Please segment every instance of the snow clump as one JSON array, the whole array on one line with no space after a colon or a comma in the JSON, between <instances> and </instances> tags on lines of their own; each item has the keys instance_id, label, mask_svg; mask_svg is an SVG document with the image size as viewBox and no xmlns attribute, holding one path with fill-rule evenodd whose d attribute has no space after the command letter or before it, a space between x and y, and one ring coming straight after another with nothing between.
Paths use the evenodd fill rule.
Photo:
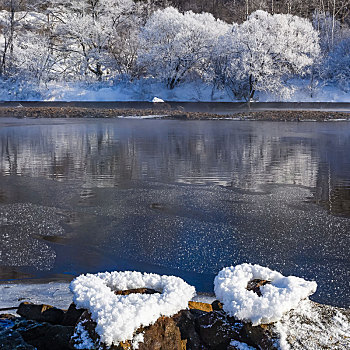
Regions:
<instances>
[{"instance_id":1,"label":"snow clump","mask_svg":"<svg viewBox=\"0 0 350 350\"><path fill-rule=\"evenodd\" d=\"M152 100L153 103L164 103L164 100L161 99L157 97L154 97Z\"/></svg>"},{"instance_id":2,"label":"snow clump","mask_svg":"<svg viewBox=\"0 0 350 350\"><path fill-rule=\"evenodd\" d=\"M74 346L75 349L92 350L96 347L95 346L87 331L86 330L83 325L86 321L84 323L84 321L78 323L75 329L75 331L72 337L75 341L76 342Z\"/></svg>"},{"instance_id":3,"label":"snow clump","mask_svg":"<svg viewBox=\"0 0 350 350\"><path fill-rule=\"evenodd\" d=\"M228 267L221 270L214 280L214 289L216 296L223 304L224 311L230 315L247 322L251 322L255 326L261 324L266 324L275 322L281 319L284 314L298 306L299 302L315 292L317 287L316 282L309 282L294 276L285 277L280 273L258 265L244 264ZM270 283L260 287L261 297L253 291L247 290L247 283L255 279L270 281Z\"/></svg>"},{"instance_id":4,"label":"snow clump","mask_svg":"<svg viewBox=\"0 0 350 350\"><path fill-rule=\"evenodd\" d=\"M133 339L134 333L141 326L145 327L155 323L158 318L162 316L171 316L175 314L179 311L188 307L188 302L195 296L195 288L189 285L178 277L128 271L122 272L101 273L81 275L71 282L70 288L74 295L73 300L77 307L88 309L91 314L92 319L97 323L96 332L100 336L100 340L108 346L124 341ZM160 292L155 294L143 294L115 295L114 291L119 290L137 289L138 288L150 288Z\"/></svg>"}]
</instances>

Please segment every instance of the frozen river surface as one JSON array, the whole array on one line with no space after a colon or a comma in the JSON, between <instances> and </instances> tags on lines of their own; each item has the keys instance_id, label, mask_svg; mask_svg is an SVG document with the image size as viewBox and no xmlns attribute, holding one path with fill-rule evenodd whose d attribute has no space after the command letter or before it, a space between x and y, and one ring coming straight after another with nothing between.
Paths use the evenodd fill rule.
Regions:
<instances>
[{"instance_id":1,"label":"frozen river surface","mask_svg":"<svg viewBox=\"0 0 350 350\"><path fill-rule=\"evenodd\" d=\"M350 123L309 123L205 121L66 119L0 119L0 277L4 282L10 279L67 279L84 272L133 269L180 276L204 292L212 291L213 277L222 267L245 262L257 263L279 271L286 275L291 274L317 281L319 287L314 300L338 306L350 307Z\"/></svg>"}]
</instances>

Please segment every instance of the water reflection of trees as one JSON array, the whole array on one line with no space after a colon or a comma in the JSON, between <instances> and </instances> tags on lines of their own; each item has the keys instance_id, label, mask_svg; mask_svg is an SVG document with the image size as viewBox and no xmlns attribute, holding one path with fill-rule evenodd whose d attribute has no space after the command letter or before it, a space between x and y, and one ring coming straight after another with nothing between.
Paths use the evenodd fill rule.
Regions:
<instances>
[{"instance_id":1,"label":"water reflection of trees","mask_svg":"<svg viewBox=\"0 0 350 350\"><path fill-rule=\"evenodd\" d=\"M350 178L349 164L347 156L342 150L350 149L349 138L339 136L336 140L325 138L315 139L309 134L301 136L285 131L283 126L274 127L258 124L216 123L177 123L149 122L140 124L125 121L118 123L90 123L79 125L40 126L21 128L4 128L0 135L0 175L11 175L42 176L57 180L66 179L78 179L86 187L105 187L116 186L134 180L143 180L171 182L222 184L245 189L258 189L260 185L268 183L299 185L314 188L315 200L326 205L333 212L338 213L345 212L350 214L350 186L346 179Z\"/></svg>"}]
</instances>

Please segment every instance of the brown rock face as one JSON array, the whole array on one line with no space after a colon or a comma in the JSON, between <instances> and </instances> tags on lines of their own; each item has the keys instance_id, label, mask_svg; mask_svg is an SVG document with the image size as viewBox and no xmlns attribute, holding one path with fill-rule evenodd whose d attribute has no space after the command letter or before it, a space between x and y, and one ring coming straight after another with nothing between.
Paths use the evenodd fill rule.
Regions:
<instances>
[{"instance_id":1,"label":"brown rock face","mask_svg":"<svg viewBox=\"0 0 350 350\"><path fill-rule=\"evenodd\" d=\"M183 350L180 331L175 322L172 318L166 317L160 317L155 324L144 329L144 342L139 344L139 350Z\"/></svg>"},{"instance_id":2,"label":"brown rock face","mask_svg":"<svg viewBox=\"0 0 350 350\"><path fill-rule=\"evenodd\" d=\"M189 309L194 309L203 311L208 312L214 311L213 310L213 308L211 304L199 302L189 301L188 305Z\"/></svg>"},{"instance_id":3,"label":"brown rock face","mask_svg":"<svg viewBox=\"0 0 350 350\"><path fill-rule=\"evenodd\" d=\"M120 291L115 291L114 293L117 295L122 295L139 294L154 294L158 293L159 295L159 292L153 289L147 288L140 288L136 289L132 289Z\"/></svg>"}]
</instances>

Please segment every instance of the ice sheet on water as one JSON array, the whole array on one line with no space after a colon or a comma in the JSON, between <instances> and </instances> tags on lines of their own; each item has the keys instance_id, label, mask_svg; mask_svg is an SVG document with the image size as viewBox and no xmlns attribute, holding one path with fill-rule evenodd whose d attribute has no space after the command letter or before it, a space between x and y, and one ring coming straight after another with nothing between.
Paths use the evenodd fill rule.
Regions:
<instances>
[{"instance_id":1,"label":"ice sheet on water","mask_svg":"<svg viewBox=\"0 0 350 350\"><path fill-rule=\"evenodd\" d=\"M49 270L53 266L56 255L55 251L47 244L43 241L36 238L42 236L61 236L65 233L60 222L62 218L54 208L27 203L17 203L13 204L0 205L0 266L32 266L39 270Z\"/></svg>"},{"instance_id":2,"label":"ice sheet on water","mask_svg":"<svg viewBox=\"0 0 350 350\"><path fill-rule=\"evenodd\" d=\"M32 283L28 284L24 283L18 284L12 284L8 283L4 284L0 284L0 308L17 307L21 302L26 301L38 304L47 304L67 310L72 300L73 295L69 289L69 283L63 282L51 282L49 283ZM6 310L0 313L9 313Z\"/></svg>"}]
</instances>

